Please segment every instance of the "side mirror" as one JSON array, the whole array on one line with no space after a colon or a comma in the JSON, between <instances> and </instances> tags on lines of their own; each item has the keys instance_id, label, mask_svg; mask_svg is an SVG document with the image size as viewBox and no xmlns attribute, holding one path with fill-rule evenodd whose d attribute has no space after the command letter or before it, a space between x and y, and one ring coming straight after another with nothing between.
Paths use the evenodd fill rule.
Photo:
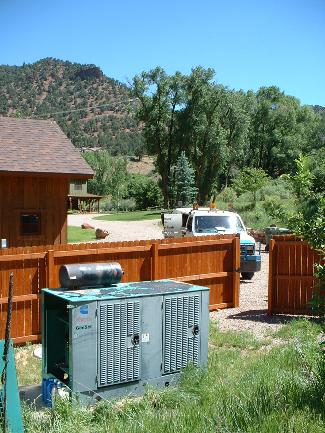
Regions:
<instances>
[{"instance_id":1,"label":"side mirror","mask_svg":"<svg viewBox=\"0 0 325 433\"><path fill-rule=\"evenodd\" d=\"M183 229L181 230L182 236L185 236L187 232L187 230L185 229Z\"/></svg>"}]
</instances>

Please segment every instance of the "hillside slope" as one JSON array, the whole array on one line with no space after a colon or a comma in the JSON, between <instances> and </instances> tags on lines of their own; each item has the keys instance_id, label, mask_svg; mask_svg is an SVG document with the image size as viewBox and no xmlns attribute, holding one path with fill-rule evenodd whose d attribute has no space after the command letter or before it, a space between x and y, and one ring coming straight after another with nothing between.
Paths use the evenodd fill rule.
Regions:
<instances>
[{"instance_id":1,"label":"hillside slope","mask_svg":"<svg viewBox=\"0 0 325 433\"><path fill-rule=\"evenodd\" d=\"M21 66L0 66L0 115L40 118L51 118L56 121L77 147L102 147L109 150L114 154L133 154L142 143L142 136L132 115L134 103L129 90L126 85L105 76L99 68L94 65L84 65L50 58L46 58L35 63Z\"/></svg>"}]
</instances>

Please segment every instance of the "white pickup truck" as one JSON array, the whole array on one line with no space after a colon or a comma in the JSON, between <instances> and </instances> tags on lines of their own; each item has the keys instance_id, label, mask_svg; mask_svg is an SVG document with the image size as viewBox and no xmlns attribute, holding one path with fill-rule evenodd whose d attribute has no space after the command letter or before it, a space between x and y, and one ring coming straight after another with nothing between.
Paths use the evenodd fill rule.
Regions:
<instances>
[{"instance_id":1,"label":"white pickup truck","mask_svg":"<svg viewBox=\"0 0 325 433\"><path fill-rule=\"evenodd\" d=\"M233 212L219 210L211 208L178 208L169 214L162 214L162 220L164 228L163 232L164 238L178 237L201 236L215 234L227 234L234 233L240 235L240 262L241 264L240 269L242 278L251 280L255 273L261 269L261 256L255 252L255 240L247 232L244 224L239 215Z\"/></svg>"}]
</instances>

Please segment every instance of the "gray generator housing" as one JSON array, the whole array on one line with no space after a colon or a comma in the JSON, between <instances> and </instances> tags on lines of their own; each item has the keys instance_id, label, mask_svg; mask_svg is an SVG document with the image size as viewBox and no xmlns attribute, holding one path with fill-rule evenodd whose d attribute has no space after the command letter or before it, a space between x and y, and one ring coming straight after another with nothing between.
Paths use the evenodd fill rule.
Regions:
<instances>
[{"instance_id":1,"label":"gray generator housing","mask_svg":"<svg viewBox=\"0 0 325 433\"><path fill-rule=\"evenodd\" d=\"M164 387L177 382L182 369L190 363L200 367L207 363L208 345L208 322L209 288L168 280L158 281L120 284L105 288L89 288L80 290L46 289L42 290L43 302L43 379L56 378L84 401L104 398L117 397L127 394L139 395L143 393L146 385L157 387Z\"/></svg>"}]
</instances>

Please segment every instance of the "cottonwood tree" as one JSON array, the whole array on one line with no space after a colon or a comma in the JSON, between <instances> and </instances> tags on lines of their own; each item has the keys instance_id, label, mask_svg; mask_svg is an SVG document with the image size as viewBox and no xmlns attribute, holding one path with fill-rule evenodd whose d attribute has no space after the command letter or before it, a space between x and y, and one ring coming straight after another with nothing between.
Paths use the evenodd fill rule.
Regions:
<instances>
[{"instance_id":1,"label":"cottonwood tree","mask_svg":"<svg viewBox=\"0 0 325 433\"><path fill-rule=\"evenodd\" d=\"M164 206L168 207L170 200L170 192L168 186L171 173L171 168L174 163L177 154L178 146L175 139L178 126L178 113L183 103L183 84L184 78L178 71L172 76L168 76L162 68L158 67L148 72L144 72L140 75L136 76L133 81L133 93L138 98L139 106L136 116L139 122L143 123L143 131L146 143L148 153L156 157L155 165L158 172L161 177L161 182L164 199Z\"/></svg>"},{"instance_id":2,"label":"cottonwood tree","mask_svg":"<svg viewBox=\"0 0 325 433\"><path fill-rule=\"evenodd\" d=\"M248 135L250 123L250 117L248 107L250 103L250 96L241 91L237 92L233 91L227 91L224 98L221 122L222 126L225 131L225 142L221 149L222 155L222 168L219 181L226 189L230 179L235 171L239 168L243 166L246 158L246 154L248 150Z\"/></svg>"},{"instance_id":3,"label":"cottonwood tree","mask_svg":"<svg viewBox=\"0 0 325 433\"><path fill-rule=\"evenodd\" d=\"M215 72L211 69L204 69L199 67L194 69L186 81L185 98L185 106L182 112L182 125L183 148L187 153L195 171L196 183L199 190L198 198L201 203L206 202L209 198L217 180L223 175L227 183L231 170L236 164L241 165L243 161L245 140L249 125L249 119L245 111L245 99L243 93L231 91L221 85L217 85L213 80Z\"/></svg>"},{"instance_id":4,"label":"cottonwood tree","mask_svg":"<svg viewBox=\"0 0 325 433\"><path fill-rule=\"evenodd\" d=\"M264 169L270 175L275 177L284 173L289 173L294 171L295 167L294 159L298 158L299 153L307 150L315 145L319 139L317 128L319 126L318 117L309 107L301 106L299 101L294 97L286 95L274 86L269 87L261 87L256 94L256 104L255 109L252 115L249 141L250 143L247 161L249 165Z\"/></svg>"},{"instance_id":5,"label":"cottonwood tree","mask_svg":"<svg viewBox=\"0 0 325 433\"><path fill-rule=\"evenodd\" d=\"M182 112L181 117L182 149L186 151L195 171L196 185L198 188L198 198L201 203L207 200L212 188L212 186L221 166L221 148L225 141L225 134L221 125L221 110L222 102L225 90L222 86L215 86L213 82L214 72L212 69L206 69L199 67L194 69L186 81L186 88L185 93L186 99L185 106Z\"/></svg>"}]
</instances>

